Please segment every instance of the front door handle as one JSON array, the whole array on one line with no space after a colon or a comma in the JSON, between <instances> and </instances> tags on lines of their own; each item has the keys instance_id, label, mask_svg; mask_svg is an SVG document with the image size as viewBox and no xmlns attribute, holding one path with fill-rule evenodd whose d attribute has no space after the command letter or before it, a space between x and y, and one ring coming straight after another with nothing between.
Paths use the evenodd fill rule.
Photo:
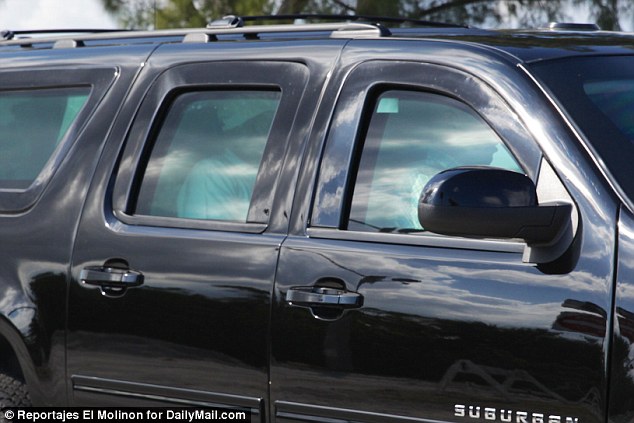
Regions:
<instances>
[{"instance_id":1,"label":"front door handle","mask_svg":"<svg viewBox=\"0 0 634 423\"><path fill-rule=\"evenodd\" d=\"M346 309L363 307L363 296L358 293L335 288L315 286L305 286L303 287L291 287L286 294L286 302L293 306L308 307L333 307Z\"/></svg>"},{"instance_id":2,"label":"front door handle","mask_svg":"<svg viewBox=\"0 0 634 423\"><path fill-rule=\"evenodd\" d=\"M100 286L104 288L126 288L138 286L143 284L144 278L142 273L133 270L102 266L90 266L83 269L80 274L80 280L82 284Z\"/></svg>"}]
</instances>

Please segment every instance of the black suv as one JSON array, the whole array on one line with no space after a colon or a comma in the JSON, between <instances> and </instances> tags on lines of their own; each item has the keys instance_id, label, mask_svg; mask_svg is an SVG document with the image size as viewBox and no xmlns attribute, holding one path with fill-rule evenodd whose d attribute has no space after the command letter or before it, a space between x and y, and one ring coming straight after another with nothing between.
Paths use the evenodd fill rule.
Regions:
<instances>
[{"instance_id":1,"label":"black suv","mask_svg":"<svg viewBox=\"0 0 634 423\"><path fill-rule=\"evenodd\" d=\"M557 24L531 31L491 31L419 22L400 28L362 22L244 25L246 19L230 18L203 29L50 35L3 32L0 54L0 404L52 406L210 406L247 410L257 422L398 422L599 423L632 421L634 410L634 35L601 31L592 26Z\"/></svg>"}]
</instances>

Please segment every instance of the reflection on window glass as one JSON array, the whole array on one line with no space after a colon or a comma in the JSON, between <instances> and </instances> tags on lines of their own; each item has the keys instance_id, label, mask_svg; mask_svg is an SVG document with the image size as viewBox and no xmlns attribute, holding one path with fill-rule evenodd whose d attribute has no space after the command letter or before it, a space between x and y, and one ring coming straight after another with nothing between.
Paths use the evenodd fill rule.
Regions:
<instances>
[{"instance_id":1,"label":"reflection on window glass","mask_svg":"<svg viewBox=\"0 0 634 423\"><path fill-rule=\"evenodd\" d=\"M417 213L418 200L423 188L432 176L449 168L468 165L488 165L523 172L496 133L481 118L465 105L453 99L431 93L399 91L387 91L377 99L368 127L362 151L352 200L348 225L349 230L393 232L405 232L422 230Z\"/></svg>"},{"instance_id":2,"label":"reflection on window glass","mask_svg":"<svg viewBox=\"0 0 634 423\"><path fill-rule=\"evenodd\" d=\"M0 188L27 189L39 174L87 100L90 88L63 88L0 92L0 162Z\"/></svg>"},{"instance_id":3,"label":"reflection on window glass","mask_svg":"<svg viewBox=\"0 0 634 423\"><path fill-rule=\"evenodd\" d=\"M633 117L634 105L634 80L617 80L595 81L585 83L583 87L586 94L591 100L617 127L629 140L630 142L634 142L634 121Z\"/></svg>"},{"instance_id":4,"label":"reflection on window glass","mask_svg":"<svg viewBox=\"0 0 634 423\"><path fill-rule=\"evenodd\" d=\"M145 215L194 219L207 219L246 222L253 189L274 116L280 100L280 93L268 91L207 91L187 93L179 96L172 104L157 137L143 177L135 213Z\"/></svg>"}]
</instances>

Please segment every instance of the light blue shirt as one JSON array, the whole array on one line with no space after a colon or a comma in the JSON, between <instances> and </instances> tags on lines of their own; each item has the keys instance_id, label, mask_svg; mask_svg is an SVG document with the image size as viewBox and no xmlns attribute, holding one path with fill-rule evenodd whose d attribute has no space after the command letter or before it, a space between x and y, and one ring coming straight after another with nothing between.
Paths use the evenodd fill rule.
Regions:
<instances>
[{"instance_id":1,"label":"light blue shirt","mask_svg":"<svg viewBox=\"0 0 634 423\"><path fill-rule=\"evenodd\" d=\"M229 150L225 150L223 154L215 158L202 160L197 163L187 177L179 193L178 200L178 216L183 218L220 220L246 222L253 189L258 169L246 163Z\"/></svg>"}]
</instances>

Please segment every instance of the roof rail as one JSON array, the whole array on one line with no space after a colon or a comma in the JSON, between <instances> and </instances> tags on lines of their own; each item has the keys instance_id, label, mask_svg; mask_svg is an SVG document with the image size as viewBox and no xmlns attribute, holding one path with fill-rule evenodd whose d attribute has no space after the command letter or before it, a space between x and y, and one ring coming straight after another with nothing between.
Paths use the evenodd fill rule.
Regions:
<instances>
[{"instance_id":1,"label":"roof rail","mask_svg":"<svg viewBox=\"0 0 634 423\"><path fill-rule=\"evenodd\" d=\"M65 28L60 29L51 29L29 30L6 30L0 31L0 36L7 40L22 36L40 35L57 34L83 34L106 33L121 32L127 30L117 29L91 29L83 28L79 29Z\"/></svg>"},{"instance_id":2,"label":"roof rail","mask_svg":"<svg viewBox=\"0 0 634 423\"><path fill-rule=\"evenodd\" d=\"M332 38L384 37L391 35L390 31L385 27L379 24L373 24L345 22L341 23L299 24L287 25L266 25L236 26L232 24L217 24L204 28L195 28L137 31L123 30L119 32L115 30L91 31L79 34L45 37L21 38L12 38L5 41L0 41L0 46L20 46L26 48L35 48L36 45L40 45L44 48L70 48L87 46L89 42L115 41L120 40L126 44L134 44L134 40L158 42L198 42L217 41L219 35L240 36L246 39L258 39L260 34L285 33L329 33ZM56 32L51 30L31 31L27 33L47 34ZM21 35L28 31L18 31L14 34ZM70 33L77 31L65 30Z\"/></svg>"},{"instance_id":3,"label":"roof rail","mask_svg":"<svg viewBox=\"0 0 634 423\"><path fill-rule=\"evenodd\" d=\"M127 30L115 29L78 29L64 28L62 29L51 29L29 30L4 30L0 31L0 42L13 40L24 46L29 46L31 45L28 40L32 40L37 43L47 35L52 36L56 35L61 36L65 34L88 34L109 33L122 32ZM55 43L54 47L58 48L73 44L74 40L70 39L65 43L62 38L59 37L60 43ZM74 42L75 46L81 45L81 42Z\"/></svg>"},{"instance_id":4,"label":"roof rail","mask_svg":"<svg viewBox=\"0 0 634 423\"><path fill-rule=\"evenodd\" d=\"M344 15L322 14L290 14L286 15L277 15L245 16L237 18L244 22L271 21L278 21L283 20L290 21L305 20L307 21L312 20L346 22L356 22L360 21L370 23L411 24L415 26L432 27L467 28L468 26L464 25L416 19L412 18L376 16L370 15Z\"/></svg>"},{"instance_id":5,"label":"roof rail","mask_svg":"<svg viewBox=\"0 0 634 423\"><path fill-rule=\"evenodd\" d=\"M408 24L413 26L455 28L468 28L468 26L406 18L360 15L303 14L284 15L240 16L229 15L211 22L203 29L184 29L140 31L115 29L57 29L0 31L0 44L5 45L19 45L23 47L33 47L37 44L44 47L66 48L86 46L86 41L127 40L127 43L132 43L134 39L154 39L160 42L160 38L181 37L183 42L204 42L218 39L216 35L240 34L249 39L258 39L258 34L280 32L292 33L297 32L331 32L331 38L362 37L382 37L391 35L390 31L381 24ZM322 23L302 24L274 24L245 26L245 22L260 23L280 22L281 21L318 21Z\"/></svg>"},{"instance_id":6,"label":"roof rail","mask_svg":"<svg viewBox=\"0 0 634 423\"><path fill-rule=\"evenodd\" d=\"M234 34L241 35L246 39L258 39L259 34L282 33L300 33L323 32L330 32L330 38L336 38L383 37L390 36L391 32L385 27L379 24L351 23L295 24L291 25L270 25L264 26L260 25L244 26L222 25L219 20L217 23L208 25L206 30L201 30L189 31L184 37L183 42L198 42L217 41L217 35L229 35Z\"/></svg>"}]
</instances>

